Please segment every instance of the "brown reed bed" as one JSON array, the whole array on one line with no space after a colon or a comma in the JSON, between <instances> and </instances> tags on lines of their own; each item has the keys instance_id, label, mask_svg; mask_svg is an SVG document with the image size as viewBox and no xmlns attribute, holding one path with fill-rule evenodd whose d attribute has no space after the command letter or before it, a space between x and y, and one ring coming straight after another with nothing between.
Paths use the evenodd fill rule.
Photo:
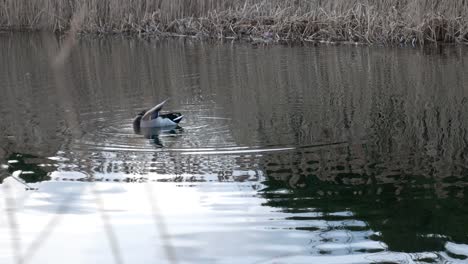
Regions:
<instances>
[{"instance_id":1,"label":"brown reed bed","mask_svg":"<svg viewBox=\"0 0 468 264\"><path fill-rule=\"evenodd\" d=\"M129 33L144 36L152 35L163 36L171 35L209 38L247 39L260 42L289 41L318 41L335 42L348 41L352 42L393 44L398 43L422 44L427 43L468 43L468 0L452 0L448 1L436 0L33 0L2 0L0 4L0 27L6 30L50 30L58 32L65 32L70 29L74 14L84 14L76 28L81 33Z\"/></svg>"}]
</instances>

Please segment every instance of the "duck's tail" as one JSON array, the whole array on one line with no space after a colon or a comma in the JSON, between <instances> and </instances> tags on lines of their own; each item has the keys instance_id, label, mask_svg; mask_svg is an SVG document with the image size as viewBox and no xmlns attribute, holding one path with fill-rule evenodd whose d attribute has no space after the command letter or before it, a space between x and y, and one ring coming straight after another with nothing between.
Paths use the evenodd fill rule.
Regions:
<instances>
[{"instance_id":1,"label":"duck's tail","mask_svg":"<svg viewBox=\"0 0 468 264\"><path fill-rule=\"evenodd\" d=\"M185 115L181 115L177 117L172 120L173 122L178 123L181 121L184 116Z\"/></svg>"}]
</instances>

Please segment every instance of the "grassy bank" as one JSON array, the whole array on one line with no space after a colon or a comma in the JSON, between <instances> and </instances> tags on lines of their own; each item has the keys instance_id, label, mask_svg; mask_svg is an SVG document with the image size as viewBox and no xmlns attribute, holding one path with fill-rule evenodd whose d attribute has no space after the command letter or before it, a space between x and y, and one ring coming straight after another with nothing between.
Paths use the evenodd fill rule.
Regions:
<instances>
[{"instance_id":1,"label":"grassy bank","mask_svg":"<svg viewBox=\"0 0 468 264\"><path fill-rule=\"evenodd\" d=\"M438 0L33 0L1 0L0 5L0 27L9 30L33 30L44 29L64 32L73 24L79 32L92 33L130 33L160 35L184 35L200 37L225 38L246 38L261 41L295 40L310 41L353 41L371 43L404 43L453 42L464 43L468 42L468 0L452 0L446 1Z\"/></svg>"}]
</instances>

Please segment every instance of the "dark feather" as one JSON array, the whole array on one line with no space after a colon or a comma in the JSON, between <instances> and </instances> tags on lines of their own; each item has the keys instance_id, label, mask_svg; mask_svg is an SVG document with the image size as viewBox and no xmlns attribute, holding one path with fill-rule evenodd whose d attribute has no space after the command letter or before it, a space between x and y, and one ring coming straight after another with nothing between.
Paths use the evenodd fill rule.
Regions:
<instances>
[{"instance_id":1,"label":"dark feather","mask_svg":"<svg viewBox=\"0 0 468 264\"><path fill-rule=\"evenodd\" d=\"M139 114L134 118L133 123L133 128L135 133L139 134L141 129L141 122L142 116L145 114L143 113L144 114Z\"/></svg>"}]
</instances>

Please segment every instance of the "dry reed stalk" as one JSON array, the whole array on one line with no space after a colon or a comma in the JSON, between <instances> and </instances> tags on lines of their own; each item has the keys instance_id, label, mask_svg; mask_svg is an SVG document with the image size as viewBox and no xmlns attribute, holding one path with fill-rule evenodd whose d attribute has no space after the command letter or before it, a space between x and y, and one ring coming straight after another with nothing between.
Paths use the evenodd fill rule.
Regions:
<instances>
[{"instance_id":1,"label":"dry reed stalk","mask_svg":"<svg viewBox=\"0 0 468 264\"><path fill-rule=\"evenodd\" d=\"M136 33L142 35L178 35L219 38L248 38L260 41L281 40L322 41L347 41L371 43L389 43L468 42L468 3L464 0L439 1L429 0L130 0L5 0L0 3L0 27L6 29L47 29L61 32L70 29L72 16L81 10L85 10L82 26L77 31L84 33Z\"/></svg>"}]
</instances>

